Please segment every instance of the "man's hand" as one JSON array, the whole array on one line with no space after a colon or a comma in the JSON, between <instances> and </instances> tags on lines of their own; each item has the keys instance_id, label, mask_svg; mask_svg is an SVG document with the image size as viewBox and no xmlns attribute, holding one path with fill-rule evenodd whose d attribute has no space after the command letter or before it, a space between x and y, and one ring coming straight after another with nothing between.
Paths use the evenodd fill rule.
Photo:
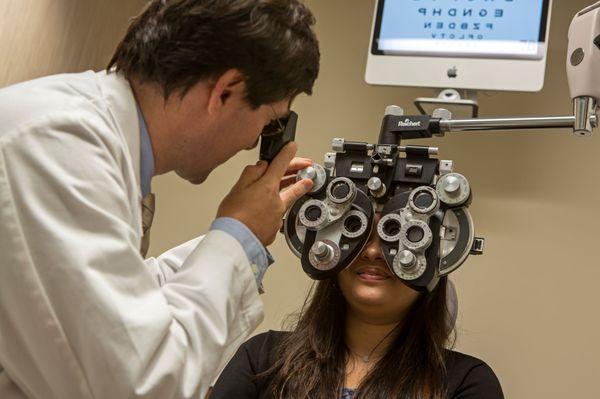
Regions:
<instances>
[{"instance_id":1,"label":"man's hand","mask_svg":"<svg viewBox=\"0 0 600 399\"><path fill-rule=\"evenodd\" d=\"M305 158L301 158L297 157L292 159L285 173L285 175L281 180L280 187L280 191L292 185L296 182L297 172L310 166L312 166L313 162L311 159Z\"/></svg>"},{"instance_id":2,"label":"man's hand","mask_svg":"<svg viewBox=\"0 0 600 399\"><path fill-rule=\"evenodd\" d=\"M310 165L312 161L300 158L293 159L298 147L292 142L285 146L269 165L266 161L260 161L256 166L247 166L236 184L222 202L217 213L217 217L229 217L244 223L257 237L266 246L271 245L281 227L283 217L285 213L294 202L311 190L313 184L312 180L305 179L293 184L292 177L295 181L293 173ZM281 188L287 188L287 190L280 192Z\"/></svg>"}]
</instances>

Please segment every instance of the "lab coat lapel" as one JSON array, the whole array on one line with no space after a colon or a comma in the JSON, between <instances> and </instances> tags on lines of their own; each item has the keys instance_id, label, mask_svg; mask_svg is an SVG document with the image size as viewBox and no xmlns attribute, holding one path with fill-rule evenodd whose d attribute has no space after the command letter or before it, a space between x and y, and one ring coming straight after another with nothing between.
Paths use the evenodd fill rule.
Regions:
<instances>
[{"instance_id":1,"label":"lab coat lapel","mask_svg":"<svg viewBox=\"0 0 600 399\"><path fill-rule=\"evenodd\" d=\"M116 73L100 72L96 74L102 92L115 126L116 134L120 134L127 148L129 156L128 159L129 162L128 169L134 172L134 176L130 177L129 181L135 181L134 187L129 187L129 196L131 209L137 210L132 214L132 224L139 236L141 249L143 235L142 228L142 210L141 205L142 201L140 163L141 156L140 129L136 101L129 83L125 78Z\"/></svg>"},{"instance_id":2,"label":"lab coat lapel","mask_svg":"<svg viewBox=\"0 0 600 399\"><path fill-rule=\"evenodd\" d=\"M138 201L142 200L140 177L140 131L139 122L137 114L137 104L130 85L126 79L117 73L108 73L104 71L96 74L110 111L113 117L119 132L126 141L136 179L138 191Z\"/></svg>"}]
</instances>

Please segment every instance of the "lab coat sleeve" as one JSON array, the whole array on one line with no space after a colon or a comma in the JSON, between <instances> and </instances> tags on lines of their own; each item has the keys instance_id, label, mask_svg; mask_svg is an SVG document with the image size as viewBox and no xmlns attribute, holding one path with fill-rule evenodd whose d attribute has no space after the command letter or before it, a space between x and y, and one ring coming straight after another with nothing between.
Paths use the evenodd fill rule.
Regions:
<instances>
[{"instance_id":1,"label":"lab coat sleeve","mask_svg":"<svg viewBox=\"0 0 600 399\"><path fill-rule=\"evenodd\" d=\"M162 286L179 270L185 261L192 252L199 244L205 236L201 236L178 246L164 253L157 257L150 257L144 261L146 265L154 276L158 284Z\"/></svg>"},{"instance_id":2,"label":"lab coat sleeve","mask_svg":"<svg viewBox=\"0 0 600 399\"><path fill-rule=\"evenodd\" d=\"M132 213L123 169L127 168L123 145L110 134L100 132L105 123L94 119L65 115L54 128L29 126L27 130L4 135L0 140L0 251L0 337L0 362L8 375L31 399L144 398L202 398L218 372L241 343L262 319L262 308L252 273L243 249L233 237L221 231L211 231L190 250L178 271L160 286L138 252L139 236L132 224Z\"/></svg>"}]
</instances>

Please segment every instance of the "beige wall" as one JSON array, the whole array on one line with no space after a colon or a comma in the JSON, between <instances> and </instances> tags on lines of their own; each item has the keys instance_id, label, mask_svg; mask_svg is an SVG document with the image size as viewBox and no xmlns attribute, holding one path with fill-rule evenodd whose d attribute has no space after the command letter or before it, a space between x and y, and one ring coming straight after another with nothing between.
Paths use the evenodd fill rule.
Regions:
<instances>
[{"instance_id":1,"label":"beige wall","mask_svg":"<svg viewBox=\"0 0 600 399\"><path fill-rule=\"evenodd\" d=\"M126 29L128 20L140 10L144 0L2 0L0 6L0 86L50 74L103 68L108 62L116 44Z\"/></svg>"},{"instance_id":2,"label":"beige wall","mask_svg":"<svg viewBox=\"0 0 600 399\"><path fill-rule=\"evenodd\" d=\"M566 131L494 134L464 134L431 142L441 147L441 157L455 160L458 171L468 176L476 192L472 209L479 234L487 238L486 256L471 259L454 275L461 303L458 349L487 360L499 375L508 398L600 398L600 344L599 290L600 270L598 251L600 240L600 132L590 139L576 138ZM323 55L322 72L313 97L300 99L294 108L301 114L298 138L302 154L321 161L332 137L376 141L382 110L389 104L398 104L414 112L412 99L432 92L426 89L370 87L362 81L374 0L308 0L317 17ZM4 0L0 6L0 58L0 85L50 73L102 67L106 62L130 15L134 14L141 1L23 0ZM242 154L214 173L204 186L194 187L171 175L155 179L154 187L159 199L152 252L156 254L207 229L219 203L235 180L243 165L256 161L256 152ZM567 114L571 111L564 71L567 26L574 13L592 0L559 0L555 2L547 83L542 93L481 93L482 115ZM281 238L271 249L278 261L267 274L264 297L267 317L259 330L280 328L283 317L299 307L310 284Z\"/></svg>"}]
</instances>

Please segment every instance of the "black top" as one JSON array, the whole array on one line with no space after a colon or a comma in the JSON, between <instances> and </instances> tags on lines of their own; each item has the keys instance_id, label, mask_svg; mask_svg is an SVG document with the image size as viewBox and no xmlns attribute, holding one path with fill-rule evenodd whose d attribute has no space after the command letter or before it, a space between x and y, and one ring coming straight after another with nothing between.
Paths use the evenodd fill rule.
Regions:
<instances>
[{"instance_id":1,"label":"black top","mask_svg":"<svg viewBox=\"0 0 600 399\"><path fill-rule=\"evenodd\" d=\"M275 350L285 332L270 331L253 337L243 344L221 374L211 394L209 399L272 399L270 392L270 381L266 379L256 380L255 376L269 369L272 364ZM446 361L447 369L448 398L457 399L473 399L477 398L492 399L503 399L503 394L499 381L490 367L482 361L473 357L450 350ZM344 398L350 397L347 392Z\"/></svg>"}]
</instances>

